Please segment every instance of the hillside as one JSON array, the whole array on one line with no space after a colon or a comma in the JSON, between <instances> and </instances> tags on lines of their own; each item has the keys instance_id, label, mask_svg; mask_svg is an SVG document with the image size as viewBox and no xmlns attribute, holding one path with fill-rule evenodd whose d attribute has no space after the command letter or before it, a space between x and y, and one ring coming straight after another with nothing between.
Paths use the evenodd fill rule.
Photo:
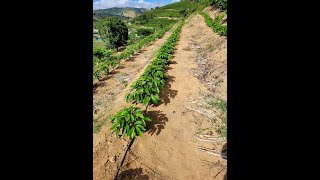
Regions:
<instances>
[{"instance_id":1,"label":"hillside","mask_svg":"<svg viewBox=\"0 0 320 180\"><path fill-rule=\"evenodd\" d=\"M199 4L186 1L174 3L145 12L124 22L128 29L129 39L127 45L118 51L110 49L101 42L94 42L93 71L93 180L109 180L113 179L122 180L173 179L200 180L204 179L227 180L227 52L227 12L215 5L211 6L208 5L209 0L198 0ZM140 32L150 32L148 36ZM131 12L127 12L126 16L131 16ZM99 25L101 22L94 22L94 25ZM216 0L224 3L227 0Z\"/></svg>"},{"instance_id":2,"label":"hillside","mask_svg":"<svg viewBox=\"0 0 320 180\"><path fill-rule=\"evenodd\" d=\"M123 8L115 7L114 8L102 9L97 10L93 10L93 14L94 16L99 18L103 18L111 16L118 16L124 18L130 18L135 17L143 13L148 11L148 10L144 8L139 8L127 7Z\"/></svg>"},{"instance_id":3,"label":"hillside","mask_svg":"<svg viewBox=\"0 0 320 180\"><path fill-rule=\"evenodd\" d=\"M153 9L143 14L144 15L149 19L158 18L180 18L183 16L181 12L182 11L190 12L191 11L197 10L201 10L205 7L197 3L187 2L177 2L175 3L169 4L159 8L155 9ZM142 15L139 16L133 19L140 19L138 18Z\"/></svg>"}]
</instances>

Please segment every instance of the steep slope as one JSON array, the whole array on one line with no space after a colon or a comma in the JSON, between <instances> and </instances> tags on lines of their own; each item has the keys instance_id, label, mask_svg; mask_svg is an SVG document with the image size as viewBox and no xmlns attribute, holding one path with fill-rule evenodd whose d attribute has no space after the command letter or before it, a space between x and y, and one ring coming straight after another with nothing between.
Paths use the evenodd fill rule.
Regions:
<instances>
[{"instance_id":1,"label":"steep slope","mask_svg":"<svg viewBox=\"0 0 320 180\"><path fill-rule=\"evenodd\" d=\"M148 132L142 138L138 138L134 143L124 164L123 173L123 177L142 176L152 179L177 179L181 180L188 179L198 180L207 179L224 179L226 172L226 161L220 158L207 153L201 152L196 148L203 147L211 149L216 149L217 152L221 151L223 144L221 143L214 144L206 142L200 141L194 137L200 130L211 127L211 119L204 115L189 108L193 101L203 98L203 95L215 95L216 93L210 91L205 83L202 83L196 76L192 70L199 69L198 58L200 52L210 52L205 45L211 43L219 49L221 45L222 38L215 34L204 22L203 16L198 15L189 18L185 26L183 27L180 39L174 55L173 62L168 69L168 85L164 91L160 105L154 107L150 107L148 114L152 117L153 121ZM222 53L220 58L216 54L212 54L210 61L226 61L226 54ZM226 93L226 87L221 89L220 94L225 97ZM201 41L205 39L211 39L205 43ZM206 131L214 136L215 132ZM226 66L220 68L226 70ZM140 174L136 175L138 169Z\"/></svg>"},{"instance_id":2,"label":"steep slope","mask_svg":"<svg viewBox=\"0 0 320 180\"><path fill-rule=\"evenodd\" d=\"M139 53L129 60L122 63L120 67L104 82L96 82L94 92L94 104L98 104L101 108L97 114L98 121L108 121L108 116L114 114L125 106L129 106L130 104L125 102L124 97L125 92L127 92L132 82L139 77L160 47L171 34L176 27L175 25L172 29L167 32L162 38L157 40L149 46L143 49L142 53ZM94 153L93 157L94 169L94 179L112 179L116 172L116 168L123 155L128 142L126 138L117 139L110 131L111 123L106 123L99 132L98 134L94 134L93 145ZM124 83L128 83L127 87Z\"/></svg>"},{"instance_id":3,"label":"steep slope","mask_svg":"<svg viewBox=\"0 0 320 180\"><path fill-rule=\"evenodd\" d=\"M168 77L167 84L160 97L161 101L158 105L149 107L148 115L153 119L152 123L148 125L149 130L140 137L136 139L126 159L118 179L192 179L196 180L209 179L214 179L221 180L225 178L226 170L226 160L205 152L199 151L199 147L210 149L214 149L217 153L223 149L224 143L215 143L202 141L194 137L198 133L208 135L218 135L212 128L215 116L219 115L217 111L208 115L198 110L195 110L194 103L202 99L220 99L227 100L226 95L226 74L227 70L226 48L227 42L225 37L221 37L214 33L205 23L202 15L193 15L186 20L186 23L182 29L180 40L178 41L172 62L167 69ZM116 168L120 161L129 142L128 138L121 138L117 139L111 134L110 130L111 124L107 123L98 134L94 134L94 179L112 179L116 172ZM113 109L108 114L115 113L123 107L131 105L124 102L124 95L128 88L120 88L120 92L111 84L119 82L113 80L109 85L101 87L97 87L97 92L102 100L109 97L116 98L107 103L107 107ZM135 78L139 76L143 72L144 68L137 68L135 72ZM143 53L134 59L143 62L145 54ZM160 44L152 47L154 53ZM126 76L130 77L130 71L123 70L122 73L129 72ZM215 79L219 79L219 83L216 83ZM146 48L147 53L150 48ZM133 82L132 77L129 82ZM211 110L216 110L214 106Z\"/></svg>"}]
</instances>

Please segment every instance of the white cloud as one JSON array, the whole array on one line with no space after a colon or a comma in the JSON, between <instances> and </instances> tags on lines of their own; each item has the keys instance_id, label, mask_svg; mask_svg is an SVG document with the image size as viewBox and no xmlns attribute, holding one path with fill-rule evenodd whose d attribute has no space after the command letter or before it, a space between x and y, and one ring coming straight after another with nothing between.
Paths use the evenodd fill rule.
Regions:
<instances>
[{"instance_id":1,"label":"white cloud","mask_svg":"<svg viewBox=\"0 0 320 180\"><path fill-rule=\"evenodd\" d=\"M93 3L93 9L102 9L114 7L123 7L131 1L129 0L100 0Z\"/></svg>"},{"instance_id":2,"label":"white cloud","mask_svg":"<svg viewBox=\"0 0 320 180\"><path fill-rule=\"evenodd\" d=\"M172 0L171 3L178 2L180 2L180 0Z\"/></svg>"},{"instance_id":3,"label":"white cloud","mask_svg":"<svg viewBox=\"0 0 320 180\"><path fill-rule=\"evenodd\" d=\"M115 7L127 7L146 8L153 8L157 6L163 6L167 4L163 0L159 0L154 2L147 2L143 0L99 0L93 3L93 9L103 9ZM176 0L171 0L174 1L178 1ZM177 0L179 1L181 0Z\"/></svg>"}]
</instances>

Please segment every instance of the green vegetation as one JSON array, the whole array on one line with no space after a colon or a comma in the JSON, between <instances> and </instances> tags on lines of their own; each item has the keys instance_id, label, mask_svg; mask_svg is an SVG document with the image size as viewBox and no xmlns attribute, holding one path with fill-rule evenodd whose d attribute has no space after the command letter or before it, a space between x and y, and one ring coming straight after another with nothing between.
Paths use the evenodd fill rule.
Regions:
<instances>
[{"instance_id":1,"label":"green vegetation","mask_svg":"<svg viewBox=\"0 0 320 180\"><path fill-rule=\"evenodd\" d=\"M154 33L156 31L154 29L150 29L140 28L141 29L137 29L137 35L139 36L143 36L144 37Z\"/></svg>"},{"instance_id":2,"label":"green vegetation","mask_svg":"<svg viewBox=\"0 0 320 180\"><path fill-rule=\"evenodd\" d=\"M159 101L159 96L160 90L164 88L166 76L165 73L165 68L171 58L174 51L174 47L179 37L185 19L183 19L179 26L172 32L172 34L164 44L160 48L156 56L148 66L144 72L139 78L139 79L132 83L130 88L130 92L125 95L126 101L139 103L143 103L147 108L150 102L156 105Z\"/></svg>"},{"instance_id":3,"label":"green vegetation","mask_svg":"<svg viewBox=\"0 0 320 180\"><path fill-rule=\"evenodd\" d=\"M157 8L153 10L147 12L133 19L132 22L143 24L147 24L147 22L152 20L155 19L160 19L156 17L178 18L180 18L192 13L193 12L197 10L201 10L205 7L201 5L196 3L186 2L178 2L176 3L169 4L160 8ZM185 13L181 13L182 10Z\"/></svg>"},{"instance_id":4,"label":"green vegetation","mask_svg":"<svg viewBox=\"0 0 320 180\"><path fill-rule=\"evenodd\" d=\"M142 137L142 132L146 130L146 121L152 122L151 121L151 119L143 114L142 112L139 108L131 106L131 107L123 109L116 114L111 117L111 121L113 124L112 129L111 127L112 132L116 132L116 136L119 137L119 134L121 130L121 135L125 135L129 136L131 140L137 135Z\"/></svg>"},{"instance_id":5,"label":"green vegetation","mask_svg":"<svg viewBox=\"0 0 320 180\"><path fill-rule=\"evenodd\" d=\"M101 118L97 118L98 119L94 119L94 121L93 132L96 133L100 131L101 127L105 124L108 119L108 118L103 119L101 122L96 122L99 121L97 120Z\"/></svg>"},{"instance_id":6,"label":"green vegetation","mask_svg":"<svg viewBox=\"0 0 320 180\"><path fill-rule=\"evenodd\" d=\"M171 10L161 9L160 7L160 9L152 11L147 12L146 14L147 16L151 16L152 15L154 17L181 17L181 16L178 11Z\"/></svg>"},{"instance_id":7,"label":"green vegetation","mask_svg":"<svg viewBox=\"0 0 320 180\"><path fill-rule=\"evenodd\" d=\"M221 120L221 123L217 124L216 127L216 132L222 136L223 138L227 139L227 102L222 100L218 100L215 104L215 105L222 113L221 118L220 116Z\"/></svg>"},{"instance_id":8,"label":"green vegetation","mask_svg":"<svg viewBox=\"0 0 320 180\"><path fill-rule=\"evenodd\" d=\"M217 16L213 21L212 19L209 15L203 12L199 11L198 13L202 15L205 19L206 24L213 29L213 31L221 36L227 36L227 26L221 24L221 19L222 21L223 16Z\"/></svg>"},{"instance_id":9,"label":"green vegetation","mask_svg":"<svg viewBox=\"0 0 320 180\"><path fill-rule=\"evenodd\" d=\"M104 48L94 48L93 51L93 63L94 67L93 72L93 79L97 79L101 81L103 77L107 76L110 72L110 69L114 69L116 66L120 64L120 59L124 59L126 60L136 53L145 46L149 44L157 39L162 37L168 30L172 28L173 24L160 30L155 33L148 36L143 39L132 44L126 47L119 55L115 56L113 55L113 51L108 50Z\"/></svg>"},{"instance_id":10,"label":"green vegetation","mask_svg":"<svg viewBox=\"0 0 320 180\"><path fill-rule=\"evenodd\" d=\"M164 44L160 48L156 56L151 63L147 68L144 73L138 80L134 82L130 89L130 93L125 95L126 101L134 101L142 103L147 106L151 101L155 104L157 104L159 100L159 95L160 89L164 87L165 81L165 67L168 63L168 61L171 57L180 34L185 19L183 19L179 26L172 32L172 34ZM151 122L151 119L144 115L140 109L136 107L131 106L131 107L123 109L116 114L111 117L111 121L113 125L111 129L114 133L115 131L118 138L121 131L122 136L123 135L129 136L131 140L137 135L142 137L142 132L146 130L146 121ZM101 55L101 53L97 53L97 56Z\"/></svg>"},{"instance_id":11,"label":"green vegetation","mask_svg":"<svg viewBox=\"0 0 320 180\"><path fill-rule=\"evenodd\" d=\"M93 74L93 79L97 79L101 82L102 78L109 74L109 70L112 68L113 69L121 62L112 55L113 52L109 50L100 48L94 48L93 51L93 67L94 65Z\"/></svg>"},{"instance_id":12,"label":"green vegetation","mask_svg":"<svg viewBox=\"0 0 320 180\"><path fill-rule=\"evenodd\" d=\"M93 39L93 48L105 48L106 47L106 43L102 41L97 41L94 37Z\"/></svg>"},{"instance_id":13,"label":"green vegetation","mask_svg":"<svg viewBox=\"0 0 320 180\"><path fill-rule=\"evenodd\" d=\"M181 2L177 2L175 3L169 4L158 9L173 9L178 11L184 9L189 9L196 8L196 10L201 10L206 6L204 6L200 4L195 2L185 1L182 0Z\"/></svg>"},{"instance_id":14,"label":"green vegetation","mask_svg":"<svg viewBox=\"0 0 320 180\"><path fill-rule=\"evenodd\" d=\"M164 18L156 18L152 19L149 19L148 22L147 22L144 24L142 25L149 27L153 27L159 29L163 27L164 27L168 26L177 22L177 20L172 20Z\"/></svg>"},{"instance_id":15,"label":"green vegetation","mask_svg":"<svg viewBox=\"0 0 320 180\"><path fill-rule=\"evenodd\" d=\"M120 53L121 54L117 56L117 59L128 59L133 55L139 51L140 49L149 44L158 38L161 38L165 33L166 32L170 29L171 29L172 25L171 25L162 29L155 33L150 35L143 39L137 42L126 47L126 49Z\"/></svg>"},{"instance_id":16,"label":"green vegetation","mask_svg":"<svg viewBox=\"0 0 320 180\"><path fill-rule=\"evenodd\" d=\"M109 17L102 20L100 20L98 24L96 24L97 27L102 40L105 42L106 42L106 48L109 49L115 49L119 47L123 46L127 44L128 36L128 29L127 27L122 20L117 17Z\"/></svg>"},{"instance_id":17,"label":"green vegetation","mask_svg":"<svg viewBox=\"0 0 320 180\"><path fill-rule=\"evenodd\" d=\"M211 5L214 6L218 7L220 10L228 12L227 11L227 0L212 0Z\"/></svg>"},{"instance_id":18,"label":"green vegetation","mask_svg":"<svg viewBox=\"0 0 320 180\"><path fill-rule=\"evenodd\" d=\"M117 16L124 20L129 18L127 16L126 18L123 14L128 11L132 11L136 14L134 15L139 15L144 13L148 11L147 9L143 8L133 8L129 7L125 8L114 7L114 8L103 9L97 10L93 10L93 15L99 18L104 18L112 16Z\"/></svg>"}]
</instances>

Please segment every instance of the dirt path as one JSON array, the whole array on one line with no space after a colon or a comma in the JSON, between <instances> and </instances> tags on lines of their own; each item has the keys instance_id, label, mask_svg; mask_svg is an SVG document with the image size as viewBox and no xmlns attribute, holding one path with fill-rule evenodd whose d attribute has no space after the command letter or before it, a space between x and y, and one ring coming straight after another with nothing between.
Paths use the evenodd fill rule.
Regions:
<instances>
[{"instance_id":1,"label":"dirt path","mask_svg":"<svg viewBox=\"0 0 320 180\"><path fill-rule=\"evenodd\" d=\"M205 23L202 15L196 15L187 19L182 31L173 59L174 64L170 64L167 71L168 77L165 89L160 95L161 101L157 107L150 107L148 113L154 121L147 126L149 130L135 140L122 168L119 178L120 180L129 179L139 180L158 179L198 180L207 179L215 179L220 180L225 179L226 169L226 161L220 158L207 153L201 152L196 148L200 146L221 151L223 144L200 141L193 136L197 133L214 135L217 133L205 130L212 125L212 119L208 118L207 116L190 109L192 103L204 98L214 97L226 100L226 39L215 34ZM99 180L104 179L109 180L113 179L114 175L129 142L128 138L122 138L116 139L109 129L111 124L107 123L98 134L94 134L94 143L93 147L94 151L93 159L94 167L94 179ZM121 83L114 77L112 82L107 81L109 88L104 86L97 88L97 93L104 97L112 97L108 113L113 113L130 104L124 102L124 94L128 91L129 87L123 88ZM135 61L125 65L126 69L119 69L119 72L127 73L131 83L142 74L148 60L170 34L166 34L162 42L157 42L145 49L146 51L138 55ZM119 84L116 86L111 83Z\"/></svg>"}]
</instances>

